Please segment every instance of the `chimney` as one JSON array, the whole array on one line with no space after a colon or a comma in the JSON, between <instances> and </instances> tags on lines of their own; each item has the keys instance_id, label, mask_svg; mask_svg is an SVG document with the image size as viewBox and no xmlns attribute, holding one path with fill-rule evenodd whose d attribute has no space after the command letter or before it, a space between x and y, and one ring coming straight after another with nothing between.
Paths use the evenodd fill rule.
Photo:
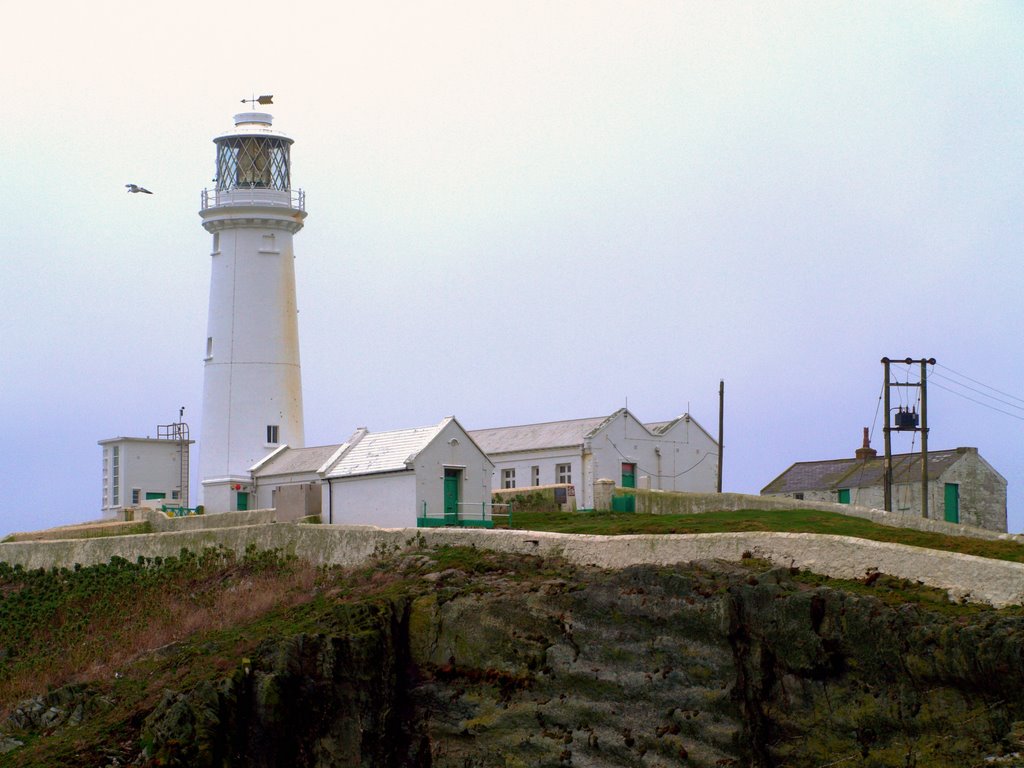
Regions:
<instances>
[{"instance_id":1,"label":"chimney","mask_svg":"<svg viewBox=\"0 0 1024 768\"><path fill-rule=\"evenodd\" d=\"M877 456L877 451L870 447L869 438L869 427L863 427L863 445L855 451L855 456L858 461L867 461Z\"/></svg>"}]
</instances>

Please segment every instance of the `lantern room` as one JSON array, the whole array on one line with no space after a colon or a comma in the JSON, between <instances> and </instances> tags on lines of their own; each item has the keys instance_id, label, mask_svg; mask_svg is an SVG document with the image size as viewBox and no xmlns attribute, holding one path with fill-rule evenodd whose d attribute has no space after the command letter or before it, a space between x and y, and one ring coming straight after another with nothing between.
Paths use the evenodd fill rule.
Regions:
<instances>
[{"instance_id":1,"label":"lantern room","mask_svg":"<svg viewBox=\"0 0 1024 768\"><path fill-rule=\"evenodd\" d=\"M271 128L272 115L260 112L247 112L234 115L235 129L213 140L217 147L215 183L218 191L259 188L286 191L290 191L290 146L293 141L282 133Z\"/></svg>"}]
</instances>

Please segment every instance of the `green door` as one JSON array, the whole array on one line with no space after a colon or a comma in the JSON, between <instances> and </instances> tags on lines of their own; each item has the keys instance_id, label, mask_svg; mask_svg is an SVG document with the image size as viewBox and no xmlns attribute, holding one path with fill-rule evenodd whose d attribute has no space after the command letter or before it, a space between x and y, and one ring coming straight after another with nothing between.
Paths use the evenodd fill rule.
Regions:
<instances>
[{"instance_id":1,"label":"green door","mask_svg":"<svg viewBox=\"0 0 1024 768\"><path fill-rule=\"evenodd\" d=\"M850 504L851 498L850 489L846 488L847 489L838 489L838 503L845 504Z\"/></svg>"},{"instance_id":2,"label":"green door","mask_svg":"<svg viewBox=\"0 0 1024 768\"><path fill-rule=\"evenodd\" d=\"M166 492L146 492L145 496L146 500L166 499Z\"/></svg>"},{"instance_id":3,"label":"green door","mask_svg":"<svg viewBox=\"0 0 1024 768\"><path fill-rule=\"evenodd\" d=\"M444 513L446 525L458 525L458 514L460 475L460 470L446 468L444 478Z\"/></svg>"},{"instance_id":4,"label":"green door","mask_svg":"<svg viewBox=\"0 0 1024 768\"><path fill-rule=\"evenodd\" d=\"M236 494L236 511L246 511L248 508L248 493L243 491L238 491Z\"/></svg>"},{"instance_id":5,"label":"green door","mask_svg":"<svg viewBox=\"0 0 1024 768\"><path fill-rule=\"evenodd\" d=\"M637 465L623 462L623 488L635 488L637 485Z\"/></svg>"},{"instance_id":6,"label":"green door","mask_svg":"<svg viewBox=\"0 0 1024 768\"><path fill-rule=\"evenodd\" d=\"M636 489L636 464L623 462L621 465L621 482L620 487ZM612 498L612 511L635 512L635 495L630 494Z\"/></svg>"},{"instance_id":7,"label":"green door","mask_svg":"<svg viewBox=\"0 0 1024 768\"><path fill-rule=\"evenodd\" d=\"M944 518L946 522L956 523L960 523L959 508L959 485L952 483L946 483L944 488L945 516Z\"/></svg>"}]
</instances>

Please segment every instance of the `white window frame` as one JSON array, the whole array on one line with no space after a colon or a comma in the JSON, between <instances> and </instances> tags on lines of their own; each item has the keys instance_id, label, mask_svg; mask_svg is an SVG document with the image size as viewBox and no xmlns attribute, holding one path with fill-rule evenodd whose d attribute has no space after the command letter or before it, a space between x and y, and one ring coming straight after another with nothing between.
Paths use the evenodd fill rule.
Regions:
<instances>
[{"instance_id":1,"label":"white window frame","mask_svg":"<svg viewBox=\"0 0 1024 768\"><path fill-rule=\"evenodd\" d=\"M572 463L560 463L555 466L556 483L561 484L572 484Z\"/></svg>"},{"instance_id":2,"label":"white window frame","mask_svg":"<svg viewBox=\"0 0 1024 768\"><path fill-rule=\"evenodd\" d=\"M531 485L535 487L540 485L540 469L539 465L533 465L531 468Z\"/></svg>"},{"instance_id":3,"label":"white window frame","mask_svg":"<svg viewBox=\"0 0 1024 768\"><path fill-rule=\"evenodd\" d=\"M279 425L267 425L266 432L267 445L272 446L279 444Z\"/></svg>"},{"instance_id":4,"label":"white window frame","mask_svg":"<svg viewBox=\"0 0 1024 768\"><path fill-rule=\"evenodd\" d=\"M515 468L506 468L502 470L502 488L507 489L512 489L516 488L516 472Z\"/></svg>"}]
</instances>

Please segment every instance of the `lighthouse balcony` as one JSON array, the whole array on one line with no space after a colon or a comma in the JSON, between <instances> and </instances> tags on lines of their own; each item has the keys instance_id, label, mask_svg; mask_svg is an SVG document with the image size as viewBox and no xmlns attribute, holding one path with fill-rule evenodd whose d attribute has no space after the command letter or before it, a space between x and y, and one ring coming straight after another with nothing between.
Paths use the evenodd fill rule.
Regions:
<instances>
[{"instance_id":1,"label":"lighthouse balcony","mask_svg":"<svg viewBox=\"0 0 1024 768\"><path fill-rule=\"evenodd\" d=\"M305 212L305 195L302 189L295 190L291 189L284 190L265 187L253 186L251 187L237 187L229 190L219 189L203 189L201 197L201 210L205 211L216 207L253 206L270 206L286 208Z\"/></svg>"}]
</instances>

